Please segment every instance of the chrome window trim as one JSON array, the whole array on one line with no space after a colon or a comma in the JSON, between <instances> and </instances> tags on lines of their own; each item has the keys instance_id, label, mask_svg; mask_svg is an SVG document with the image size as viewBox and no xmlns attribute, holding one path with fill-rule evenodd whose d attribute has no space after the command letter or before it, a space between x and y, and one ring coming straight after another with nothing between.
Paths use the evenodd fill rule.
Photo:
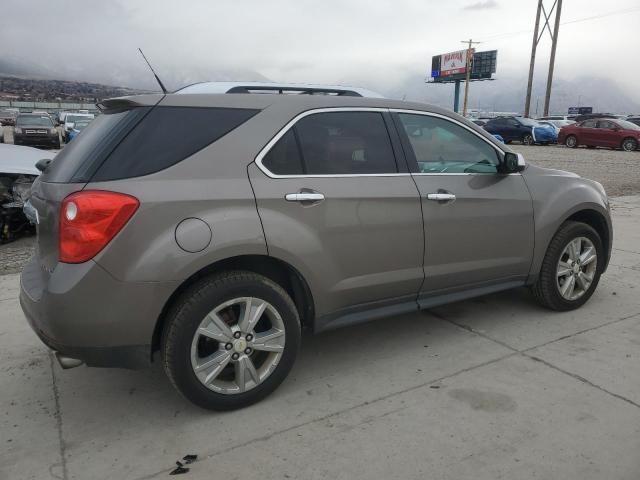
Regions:
<instances>
[{"instance_id":1,"label":"chrome window trim","mask_svg":"<svg viewBox=\"0 0 640 480\"><path fill-rule=\"evenodd\" d=\"M255 159L255 163L264 174L271 178L277 179L290 178L343 178L376 177L393 177L410 176L410 173L398 173L354 174L320 174L310 175L300 174L282 175L273 173L262 164L263 159L274 145L301 119L313 114L322 113L347 112L378 112L380 113L389 112L389 108L377 107L328 107L308 110L297 115L282 128L259 152Z\"/></svg>"},{"instance_id":2,"label":"chrome window trim","mask_svg":"<svg viewBox=\"0 0 640 480\"><path fill-rule=\"evenodd\" d=\"M260 170L267 176L274 179L315 178L349 178L372 177L392 177L417 176L466 175L493 175L497 173L482 173L478 172L470 173L445 172L429 173L418 172L414 173L387 173L365 174L317 174L313 175L297 174L290 174L282 175L271 172L262 162L264 158L271 149L299 120L313 114L322 113L345 112L383 112L414 114L436 117L456 124L475 135L504 156L506 152L480 134L461 122L448 116L432 112L418 110L378 107L327 107L308 110L298 114L283 127L275 135L258 153L254 161ZM522 175L518 171L507 175Z\"/></svg>"}]
</instances>

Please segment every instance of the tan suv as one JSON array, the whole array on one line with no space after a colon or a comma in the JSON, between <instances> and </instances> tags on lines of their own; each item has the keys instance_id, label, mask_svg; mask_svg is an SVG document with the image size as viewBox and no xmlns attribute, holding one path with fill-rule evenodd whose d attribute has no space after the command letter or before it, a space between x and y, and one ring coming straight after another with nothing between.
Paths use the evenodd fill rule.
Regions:
<instances>
[{"instance_id":1,"label":"tan suv","mask_svg":"<svg viewBox=\"0 0 640 480\"><path fill-rule=\"evenodd\" d=\"M609 261L612 238L608 201L601 185L573 174L525 165L523 158L470 122L451 112L431 106L379 98L366 91L336 87L289 85L225 85L199 84L173 94L136 96L105 101L100 106L103 113L46 168L34 185L26 213L38 226L38 252L21 276L21 304L32 327L66 367L80 365L136 368L149 364L158 353L172 382L188 399L205 408L230 409L254 403L274 390L291 370L300 343L301 327L317 332L516 287L529 286L544 305L561 311L578 307L590 297Z\"/></svg>"}]
</instances>

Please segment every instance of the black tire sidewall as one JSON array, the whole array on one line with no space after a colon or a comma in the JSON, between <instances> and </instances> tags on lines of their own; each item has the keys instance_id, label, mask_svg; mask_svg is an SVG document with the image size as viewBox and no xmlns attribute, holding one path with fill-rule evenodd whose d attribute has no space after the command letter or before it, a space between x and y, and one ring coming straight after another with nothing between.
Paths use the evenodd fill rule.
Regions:
<instances>
[{"instance_id":1,"label":"black tire sidewall","mask_svg":"<svg viewBox=\"0 0 640 480\"><path fill-rule=\"evenodd\" d=\"M278 387L288 374L295 361L300 345L300 324L295 306L284 290L266 278L252 273L227 276L223 281L217 282L213 279L196 284L184 294L172 318L169 318L162 344L165 357L165 368L176 388L188 399L203 408L217 410L229 410L243 407L259 401ZM202 384L192 369L190 353L192 341L196 330L206 315L223 302L239 297L251 296L262 299L271 304L279 313L285 326L286 343L282 356L274 371L259 385L244 393L229 395L212 391ZM168 349L171 349L171 354L167 355Z\"/></svg>"},{"instance_id":2,"label":"black tire sidewall","mask_svg":"<svg viewBox=\"0 0 640 480\"><path fill-rule=\"evenodd\" d=\"M545 271L541 272L541 281L548 282L546 290L551 298L548 299L550 306L557 310L571 310L580 307L589 300L598 285L604 264L604 256L605 254L600 236L593 228L586 224L577 222L570 222L560 229L554 238L547 254L543 267ZM563 297L558 290L556 276L558 262L564 250L571 240L579 237L585 237L592 241L596 249L597 255L597 268L592 282L588 290L579 298L575 300L568 300Z\"/></svg>"}]
</instances>

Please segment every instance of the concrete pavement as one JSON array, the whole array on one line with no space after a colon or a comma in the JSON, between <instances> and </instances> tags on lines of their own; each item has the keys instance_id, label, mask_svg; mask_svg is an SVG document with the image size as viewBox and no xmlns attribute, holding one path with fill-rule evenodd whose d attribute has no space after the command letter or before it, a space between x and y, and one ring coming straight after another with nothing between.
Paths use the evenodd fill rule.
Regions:
<instances>
[{"instance_id":1,"label":"concrete pavement","mask_svg":"<svg viewBox=\"0 0 640 480\"><path fill-rule=\"evenodd\" d=\"M539 308L525 290L512 291L306 338L297 364L285 383L267 400L244 410L222 414L203 411L183 400L172 388L158 365L146 372L81 368L62 371L25 323L16 298L19 277L13 274L0 277L0 479L141 479L166 477L178 459L189 453L200 456L183 479L251 478L410 479L530 479L537 478L638 480L640 474L640 196L614 198L615 239L613 261L590 302L578 311L557 314Z\"/></svg>"}]
</instances>

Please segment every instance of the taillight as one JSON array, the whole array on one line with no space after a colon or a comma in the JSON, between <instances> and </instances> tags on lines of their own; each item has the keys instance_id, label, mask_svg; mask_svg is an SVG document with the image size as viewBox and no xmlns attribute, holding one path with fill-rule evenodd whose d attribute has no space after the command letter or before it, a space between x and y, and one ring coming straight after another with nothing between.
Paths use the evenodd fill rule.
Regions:
<instances>
[{"instance_id":1,"label":"taillight","mask_svg":"<svg viewBox=\"0 0 640 480\"><path fill-rule=\"evenodd\" d=\"M91 259L104 248L123 227L139 207L139 201L134 197L120 193L98 190L76 192L66 197L63 201L61 206L59 226L59 261L66 263L81 263Z\"/></svg>"}]
</instances>

